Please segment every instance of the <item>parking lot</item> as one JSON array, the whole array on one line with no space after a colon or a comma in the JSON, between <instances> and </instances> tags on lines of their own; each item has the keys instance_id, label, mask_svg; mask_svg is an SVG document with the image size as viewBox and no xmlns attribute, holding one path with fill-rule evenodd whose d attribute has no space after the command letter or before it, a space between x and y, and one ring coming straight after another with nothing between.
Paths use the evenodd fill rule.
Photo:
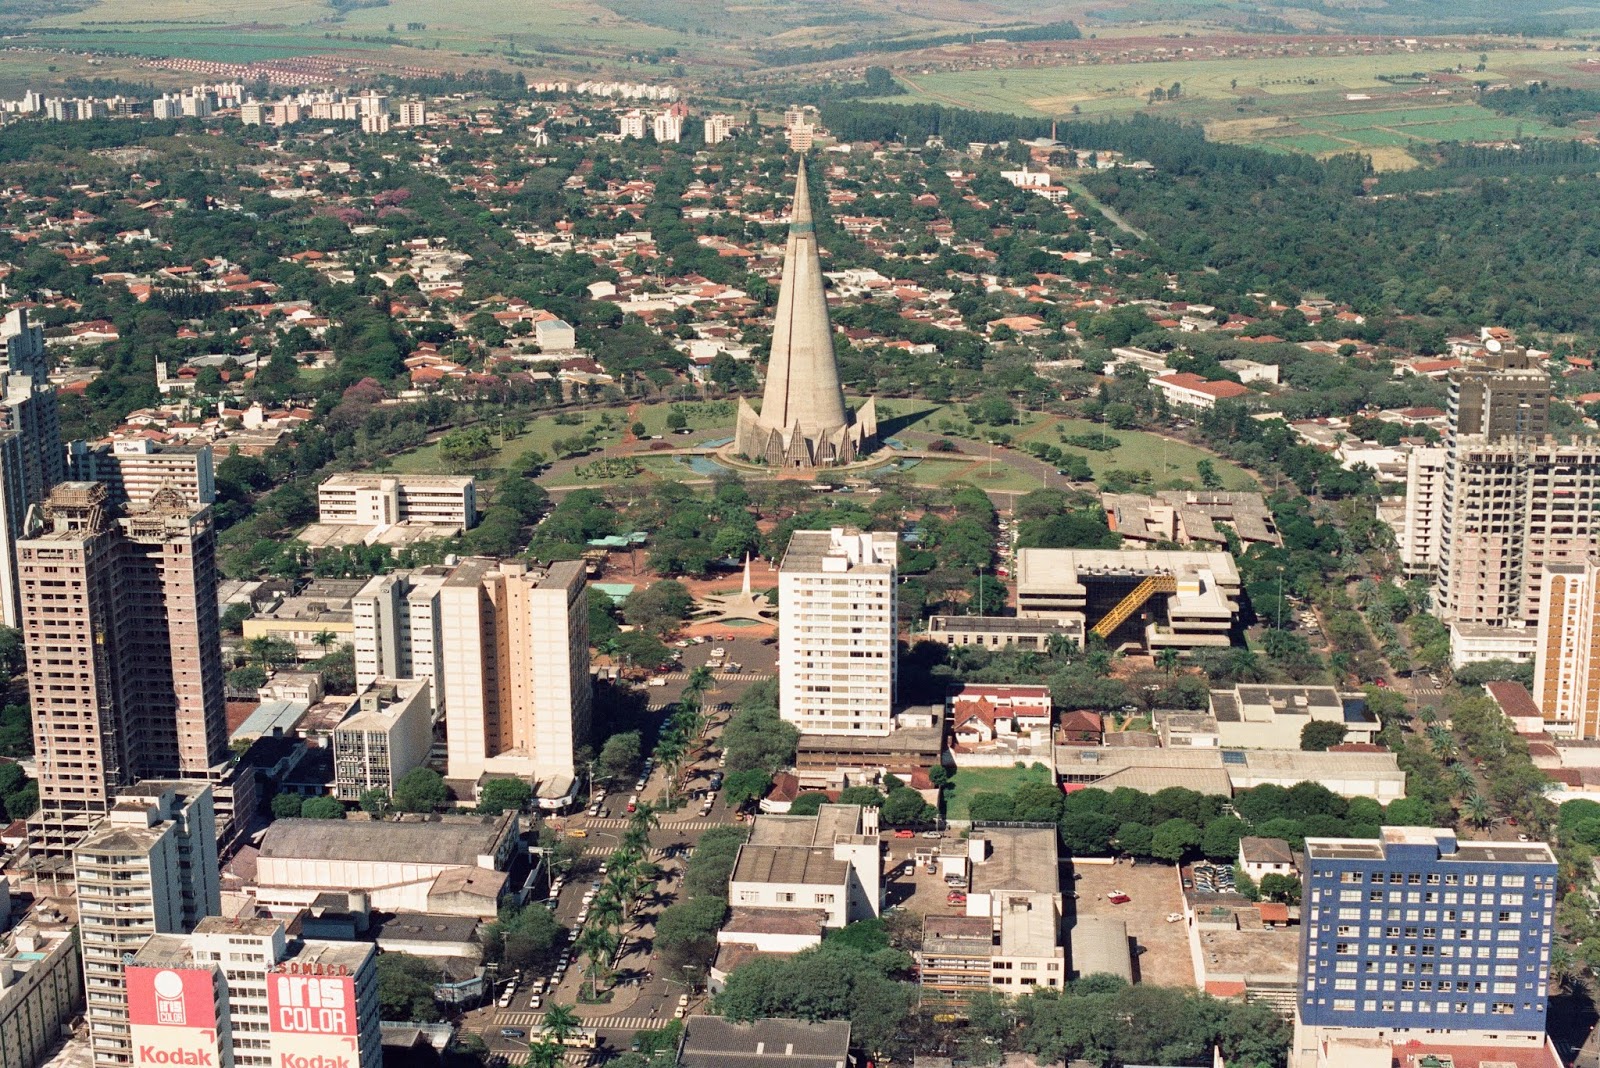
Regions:
<instances>
[{"instance_id":1,"label":"parking lot","mask_svg":"<svg viewBox=\"0 0 1600 1068\"><path fill-rule=\"evenodd\" d=\"M1070 887L1079 897L1065 900L1068 912L1123 920L1137 948L1133 966L1136 979L1171 986L1193 985L1194 971L1185 922L1167 922L1167 916L1184 911L1178 875L1173 866L1157 863L1131 864L1125 861L1114 865L1067 865L1075 877ZM1112 891L1122 891L1131 899L1123 905L1112 904L1107 898Z\"/></svg>"},{"instance_id":2,"label":"parking lot","mask_svg":"<svg viewBox=\"0 0 1600 1068\"><path fill-rule=\"evenodd\" d=\"M924 867L916 867L912 875L905 874L905 864L918 846L930 846L936 843L920 838L914 839L888 839L885 864L888 905L901 906L922 915L962 914L965 909L949 906L946 899L949 888L941 874L928 874Z\"/></svg>"}]
</instances>

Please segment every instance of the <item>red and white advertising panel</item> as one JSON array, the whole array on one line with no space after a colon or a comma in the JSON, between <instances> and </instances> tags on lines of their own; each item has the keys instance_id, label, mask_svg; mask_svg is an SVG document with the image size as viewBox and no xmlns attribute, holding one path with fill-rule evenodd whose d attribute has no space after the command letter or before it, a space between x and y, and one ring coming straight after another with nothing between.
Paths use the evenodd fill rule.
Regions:
<instances>
[{"instance_id":1,"label":"red and white advertising panel","mask_svg":"<svg viewBox=\"0 0 1600 1068\"><path fill-rule=\"evenodd\" d=\"M359 1068L359 1025L354 978L347 975L322 975L287 972L268 974L269 1025L274 1068Z\"/></svg>"},{"instance_id":2,"label":"red and white advertising panel","mask_svg":"<svg viewBox=\"0 0 1600 1068\"><path fill-rule=\"evenodd\" d=\"M219 1067L215 976L210 969L131 966L125 972L134 1068L174 1068L178 1066L213 1068Z\"/></svg>"}]
</instances>

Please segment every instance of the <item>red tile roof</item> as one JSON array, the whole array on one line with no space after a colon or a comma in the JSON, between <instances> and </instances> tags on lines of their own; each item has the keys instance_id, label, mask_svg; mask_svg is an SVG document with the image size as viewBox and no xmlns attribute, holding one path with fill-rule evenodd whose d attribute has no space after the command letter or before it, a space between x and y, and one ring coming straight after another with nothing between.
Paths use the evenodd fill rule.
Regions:
<instances>
[{"instance_id":1,"label":"red tile roof","mask_svg":"<svg viewBox=\"0 0 1600 1068\"><path fill-rule=\"evenodd\" d=\"M1514 718L1542 718L1542 711L1524 686L1518 682L1498 681L1485 684L1485 689L1506 716Z\"/></svg>"}]
</instances>

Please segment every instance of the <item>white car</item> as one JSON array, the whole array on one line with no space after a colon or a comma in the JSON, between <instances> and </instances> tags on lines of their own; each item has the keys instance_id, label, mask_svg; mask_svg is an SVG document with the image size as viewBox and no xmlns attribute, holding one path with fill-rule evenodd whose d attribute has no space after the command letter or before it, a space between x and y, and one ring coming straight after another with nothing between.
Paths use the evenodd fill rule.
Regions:
<instances>
[{"instance_id":1,"label":"white car","mask_svg":"<svg viewBox=\"0 0 1600 1068\"><path fill-rule=\"evenodd\" d=\"M534 994L529 998L528 1007L531 1010L537 1010L541 1008L542 1002L542 996L538 994Z\"/></svg>"}]
</instances>

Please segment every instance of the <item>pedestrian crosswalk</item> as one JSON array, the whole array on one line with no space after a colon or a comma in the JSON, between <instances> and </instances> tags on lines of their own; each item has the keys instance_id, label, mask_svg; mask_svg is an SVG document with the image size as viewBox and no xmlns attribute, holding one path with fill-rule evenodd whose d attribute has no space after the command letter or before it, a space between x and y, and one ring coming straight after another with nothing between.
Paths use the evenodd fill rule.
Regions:
<instances>
[{"instance_id":1,"label":"pedestrian crosswalk","mask_svg":"<svg viewBox=\"0 0 1600 1068\"><path fill-rule=\"evenodd\" d=\"M585 1019L584 1025L602 1031L618 1031L629 1032L660 1027L666 1022L661 1017L639 1016L605 1016Z\"/></svg>"},{"instance_id":2,"label":"pedestrian crosswalk","mask_svg":"<svg viewBox=\"0 0 1600 1068\"><path fill-rule=\"evenodd\" d=\"M706 830L723 824L719 821L703 819L677 820L669 814L663 818L659 829L682 830ZM589 819L584 826L593 829L619 828L628 826L628 820L615 818L607 819ZM584 852L612 852L617 848L613 845L593 845L585 847Z\"/></svg>"},{"instance_id":3,"label":"pedestrian crosswalk","mask_svg":"<svg viewBox=\"0 0 1600 1068\"><path fill-rule=\"evenodd\" d=\"M491 1052L486 1059L486 1064L491 1068L505 1068L514 1065L519 1067L527 1063L527 1055L523 1053L511 1055L500 1052ZM574 1068L582 1068L592 1063L596 1055L592 1050L570 1049L563 1052L563 1063Z\"/></svg>"},{"instance_id":4,"label":"pedestrian crosswalk","mask_svg":"<svg viewBox=\"0 0 1600 1068\"><path fill-rule=\"evenodd\" d=\"M736 681L757 681L774 677L774 672L754 672L744 671L733 673L713 670L712 675L717 682ZM674 672L663 676L669 681L687 681L690 675L685 672Z\"/></svg>"}]
</instances>

